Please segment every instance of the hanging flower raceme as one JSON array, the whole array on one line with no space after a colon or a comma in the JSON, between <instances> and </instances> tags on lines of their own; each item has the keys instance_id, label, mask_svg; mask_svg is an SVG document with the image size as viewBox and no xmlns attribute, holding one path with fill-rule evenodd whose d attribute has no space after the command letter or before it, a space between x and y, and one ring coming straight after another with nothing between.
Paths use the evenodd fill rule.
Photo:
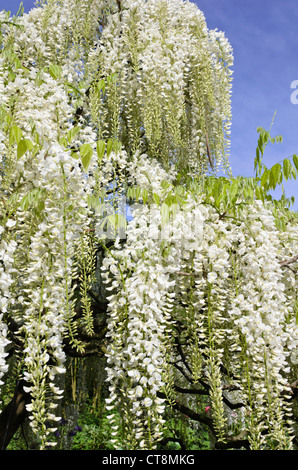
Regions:
<instances>
[{"instance_id":1,"label":"hanging flower raceme","mask_svg":"<svg viewBox=\"0 0 298 470\"><path fill-rule=\"evenodd\" d=\"M162 399L156 395L163 385L163 377L168 338L166 333L173 299L172 284L162 258L161 240L155 240L155 229L160 223L161 215L159 210L152 211L147 207L141 206L134 210L134 218L128 229L125 251L114 249L104 261L103 267L108 285L107 289L116 290L109 298L109 327L108 336L110 340L107 358L107 373L110 393L110 397L107 401L108 409L121 407L123 419L119 429L114 422L115 446L121 446L121 432L125 432L126 446L131 449L144 448L154 448L161 435L161 430L164 422L162 416L164 408ZM140 167L135 179L139 184L147 169L151 169L144 157L144 166ZM157 169L163 175L163 170L157 165L153 165L151 174L147 174L149 182ZM113 412L110 416L112 424L115 417Z\"/></svg>"},{"instance_id":2,"label":"hanging flower raceme","mask_svg":"<svg viewBox=\"0 0 298 470\"><path fill-rule=\"evenodd\" d=\"M153 448L161 436L163 404L163 400L157 396L157 392L163 385L162 377L163 373L165 346L164 333L167 325L168 313L171 304L169 294L170 282L162 270L158 271L149 261L135 270L135 275L125 281L125 292L120 299L116 297L111 298L109 304L110 310L109 335L112 341L108 351L108 376L111 398L107 400L110 407L120 406L123 414L123 429L125 433L125 444L129 449L146 448ZM120 318L116 302L121 302L122 310ZM118 388L122 389L119 397L117 393Z\"/></svg>"},{"instance_id":3,"label":"hanging flower raceme","mask_svg":"<svg viewBox=\"0 0 298 470\"><path fill-rule=\"evenodd\" d=\"M129 223L125 248L113 250L104 261L103 267L109 288L113 292L109 299L109 329L108 366L107 370L110 394L107 402L109 410L124 409L122 427L117 428L115 412L110 415L115 431L115 445L122 447L121 436L125 435L125 445L131 448L153 448L162 436L164 401L158 394L161 389L173 393L169 381L173 371L169 371L169 362L176 360L173 345L174 324L186 322L190 340L188 353L199 377L198 362L208 347L213 359L210 380L212 386L222 358L221 344L224 328L222 318L224 292L227 276L227 256L223 249L208 241L209 230L203 231L208 212L198 199L189 198L173 216L169 225L162 221L162 212L156 204L141 205L133 211L133 221ZM155 161L149 165L144 155L141 166L130 174L133 179L151 194L163 194L163 183L164 171ZM217 382L214 393L214 409L219 412L218 422L223 421L221 392L219 403L216 397L221 384ZM202 276L204 268L209 270L208 257L213 261L213 271L208 272L208 282ZM196 278L196 290L188 281ZM187 305L182 312L179 306L182 302ZM209 296L206 302L205 295L209 288ZM214 304L212 313L209 307Z\"/></svg>"},{"instance_id":4,"label":"hanging flower raceme","mask_svg":"<svg viewBox=\"0 0 298 470\"><path fill-rule=\"evenodd\" d=\"M285 293L282 271L279 261L279 236L275 226L273 216L266 210L260 202L249 208L246 214L246 220L239 229L239 244L234 261L237 274L235 290L236 294L231 304L231 308L229 312L235 328L239 328L240 336L239 363L246 372L243 378L243 391L246 391L243 398L247 402L251 420L249 429L252 448L264 449L270 440L275 440L277 448L291 448L291 434L287 425L283 425L285 416L289 413L287 397L291 392L285 375L289 372L289 358L292 350L297 348L297 331L293 305L289 305Z\"/></svg>"},{"instance_id":5,"label":"hanging flower raceme","mask_svg":"<svg viewBox=\"0 0 298 470\"><path fill-rule=\"evenodd\" d=\"M50 444L48 437L53 429L48 424L59 419L53 412L56 405L55 400L60 398L62 391L55 385L55 376L64 372L65 354L63 350L63 341L66 337L74 347L79 347L73 329L73 266L76 244L86 230L90 228L90 213L87 202L87 196L92 190L94 179L89 177L88 185L80 162L73 158L63 139L73 128L72 119L74 111L70 105L68 95L63 84L59 84L48 70L28 70L21 66L15 54L10 50L2 64L1 75L4 79L2 113L3 117L1 135L3 148L1 167L2 190L1 245L2 258L1 271L1 376L7 369L4 359L7 354L3 349L7 344L5 320L13 319L23 342L22 359L23 377L26 383L25 391L30 394L31 403L27 406L33 430L40 437L41 449ZM87 126L81 133L81 139L87 142L94 137ZM17 76L8 72L9 67L18 72Z\"/></svg>"},{"instance_id":6,"label":"hanging flower raceme","mask_svg":"<svg viewBox=\"0 0 298 470\"><path fill-rule=\"evenodd\" d=\"M280 238L272 213L260 201L242 208L235 219L224 218L210 205L204 204L204 194L189 194L167 225L163 222L161 209L154 204L140 205L133 211L133 221L129 224L127 242L123 250L120 246L104 260L104 269L112 294L109 300L109 316L108 381L110 385L110 397L107 401L109 410L125 409L121 429L114 423L115 442L121 449L124 443L121 439L123 431L129 448L153 448L154 436L159 440L163 430L162 416L156 422L155 434L152 428L154 409L163 412L158 391L163 391L165 400L175 400L175 380L182 387L186 385L183 375L177 375L174 364L180 364L181 358L174 341L183 344L183 358L188 364L185 375L191 371L192 383L200 385L201 381L208 383L214 430L219 440L226 441L230 417L224 404L229 396L228 387L236 389L237 398L242 404L251 448L270 448L272 441L280 449L291 448L291 423L286 421L291 412L287 398L290 392L287 380L291 355L297 348L297 333L293 301L285 293L284 279L280 262ZM143 165L132 173L150 194L159 194L161 205L165 194L162 178L163 171L156 162L149 168L143 156ZM187 340L183 341L176 330L177 324ZM159 368L152 361L152 357L160 358ZM157 376L147 377L149 371L159 371ZM144 413L145 403L150 404L150 410ZM117 414L112 412L111 421L118 419Z\"/></svg>"},{"instance_id":7,"label":"hanging flower raceme","mask_svg":"<svg viewBox=\"0 0 298 470\"><path fill-rule=\"evenodd\" d=\"M229 137L231 72L229 68L233 61L231 48L223 33L208 31L203 13L191 2L164 0L160 1L126 0L121 3L121 12L116 12L110 16L96 47L90 54L87 68L93 80L90 87L91 111L97 116L100 135L104 138L119 138L130 157L138 150L144 151L167 167L174 165L191 173L205 173L211 165L215 171L217 166L228 170L227 158ZM116 78L107 80L111 76Z\"/></svg>"},{"instance_id":8,"label":"hanging flower raceme","mask_svg":"<svg viewBox=\"0 0 298 470\"><path fill-rule=\"evenodd\" d=\"M6 361L8 354L6 349L10 342L7 336L7 325L5 321L5 316L11 305L15 303L10 291L10 287L13 283L13 276L15 271L13 267L13 255L17 245L14 240L7 241L3 233L15 225L15 221L9 218L6 223L6 228L0 227L1 231L0 235L1 239L0 246L0 257L1 261L0 274L0 308L1 312L0 317L0 385L4 384L1 380L3 376L8 370L8 365Z\"/></svg>"},{"instance_id":9,"label":"hanging flower raceme","mask_svg":"<svg viewBox=\"0 0 298 470\"><path fill-rule=\"evenodd\" d=\"M65 355L63 349L63 339L69 335L71 342L76 343L71 324L73 313L72 285L73 271L73 265L76 243L84 229L89 227L87 205L82 199L79 205L70 204L69 197L77 192L83 191L79 184L74 184L74 179L72 174L72 184L67 184L72 171L71 162L64 161L64 153L52 156L56 163L54 177L51 182L48 174L48 188L47 197L44 203L43 217L38 229L30 238L26 267L22 273L22 280L24 295L25 312L22 316L22 330L25 336L24 362L25 370L24 376L29 386L25 389L30 393L31 403L28 407L31 413L33 429L41 435L42 445L49 444L46 437L51 431L47 422L55 416L49 412L52 407L53 398L60 398L62 391L55 386L55 374L64 372ZM58 194L53 187L51 192L49 186L53 183L61 188ZM60 169L60 177L58 180L56 172Z\"/></svg>"}]
</instances>

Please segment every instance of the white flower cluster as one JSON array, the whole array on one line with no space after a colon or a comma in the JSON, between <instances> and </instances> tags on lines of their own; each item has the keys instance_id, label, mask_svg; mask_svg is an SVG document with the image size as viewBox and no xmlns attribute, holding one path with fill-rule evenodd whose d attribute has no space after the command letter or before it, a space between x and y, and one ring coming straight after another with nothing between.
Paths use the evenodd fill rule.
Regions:
<instances>
[{"instance_id":1,"label":"white flower cluster","mask_svg":"<svg viewBox=\"0 0 298 470\"><path fill-rule=\"evenodd\" d=\"M160 243L150 238L150 224L160 224L160 211L155 211L153 222L149 207L142 206L134 211L134 218L127 232L127 242L124 250L113 250L111 256L104 258L103 269L109 289L117 292L109 297L109 327L108 336L110 340L107 359L107 379L109 383L110 398L106 400L109 409L120 406L124 412L122 425L125 431L126 444L129 448L136 449L154 448L156 442L161 436L161 430L164 422L162 416L164 409L163 400L156 395L163 385L163 373L165 366L165 346L167 325L173 301L172 282L162 263L155 263L160 256ZM157 164L153 164L150 172L149 161L142 157L143 164L136 174L130 174L138 185L143 180L144 174L156 184L155 176L159 167L159 176L163 175L163 170ZM114 424L115 445L122 445L119 441L119 428ZM148 242L144 250L144 239ZM113 424L113 412L110 417ZM111 272L114 278L111 283ZM138 259L142 252L142 260ZM121 394L117 395L120 388Z\"/></svg>"},{"instance_id":2,"label":"white flower cluster","mask_svg":"<svg viewBox=\"0 0 298 470\"><path fill-rule=\"evenodd\" d=\"M73 273L72 264L75 254L75 246L84 228L88 227L88 220L86 210L86 202L82 199L74 203L75 198L79 193L84 198L82 183L84 178L77 171L77 180L72 169L72 161L63 162L52 152L52 175L47 170L44 185L47 189L47 193L44 203L43 217L27 242L26 264L20 269L17 288L19 293L23 290L23 297L22 304L26 309L21 318L21 330L25 332L26 342L23 353L25 366L24 378L29 385L27 389L31 397L31 404L27 407L31 412L32 427L37 433L41 433L44 440L52 430L46 426L46 422L54 416L46 412L53 407L51 402L56 398L60 398L61 392L54 384L55 374L64 372L63 364L65 360L62 342L63 336L67 334L67 326L72 316L71 282ZM43 165L40 164L39 181L43 181ZM62 159L64 150L60 149ZM23 248L20 241L19 249ZM57 185L61 188L57 192ZM20 235L22 230L17 230Z\"/></svg>"},{"instance_id":3,"label":"white flower cluster","mask_svg":"<svg viewBox=\"0 0 298 470\"><path fill-rule=\"evenodd\" d=\"M58 3L52 2L44 2L41 8L33 8L29 13L22 16L15 35L15 47L20 55L24 58L25 65L33 64L40 66L46 66L52 63L64 66L63 75L72 83L77 83L83 74L83 68L84 54L87 53L86 48L91 45L96 37L97 22L101 15L104 2L91 0L80 0L80 2L72 0L64 0Z\"/></svg>"},{"instance_id":4,"label":"white flower cluster","mask_svg":"<svg viewBox=\"0 0 298 470\"><path fill-rule=\"evenodd\" d=\"M186 168L192 173L205 172L209 165L207 157L207 144L218 166L226 166L228 152L229 128L231 115L230 102L231 73L229 69L233 61L231 48L223 33L208 31L204 16L200 10L191 2L164 0L152 0L145 2L141 0L124 0L121 13L116 12L110 16L96 48L89 56L90 64L100 64L100 77L112 74L118 74L117 87L108 87L107 98L104 94L97 105L101 115L100 128L112 138L111 129L115 131L129 154L146 147L146 152L168 166L175 164L179 168Z\"/></svg>"},{"instance_id":5,"label":"white flower cluster","mask_svg":"<svg viewBox=\"0 0 298 470\"><path fill-rule=\"evenodd\" d=\"M6 362L7 353L6 348L10 342L7 337L7 325L4 320L5 315L11 305L13 305L14 301L10 292L10 287L13 282L13 276L14 272L13 263L13 255L17 245L15 241L11 240L8 242L2 239L0 243L0 257L1 261L0 272L0 341L0 385L4 384L1 379L6 372L7 372L8 366ZM16 222L9 218L6 223L7 228L11 228ZM4 229L0 226L0 237Z\"/></svg>"},{"instance_id":6,"label":"white flower cluster","mask_svg":"<svg viewBox=\"0 0 298 470\"><path fill-rule=\"evenodd\" d=\"M53 414L56 399L60 398L62 392L55 384L55 374L64 372L65 355L63 349L63 337L72 334L70 325L73 313L72 286L73 266L76 244L84 230L90 227L90 213L87 203L87 196L92 190L94 181L91 177L87 183L80 162L71 156L71 151L64 146L62 139L72 127L73 111L66 88L43 67L47 62L47 52L43 50L41 41L37 41L28 60L37 61L30 70L22 66L15 52L7 46L7 54L1 62L0 76L2 112L1 133L1 234L0 301L1 309L0 346L1 356L1 377L7 369L5 347L8 343L5 320L12 316L24 340L23 357L23 377L27 383L26 390L31 395L31 402L28 406L32 428L40 436L42 448L50 444L47 440L52 429L47 422L60 419ZM14 47L18 51L18 42L22 43L22 28L28 29L31 39L35 29L33 18L39 19L42 9L36 9L30 16L26 15L21 19ZM95 136L87 125L80 135L83 142L94 142Z\"/></svg>"},{"instance_id":7,"label":"white flower cluster","mask_svg":"<svg viewBox=\"0 0 298 470\"><path fill-rule=\"evenodd\" d=\"M290 393L287 377L290 371L290 362L291 352L297 349L297 330L294 307L291 297L286 295L282 269L279 262L280 237L275 225L273 215L258 201L249 210L246 214L246 220L239 229L239 245L235 256L237 265L237 277L236 294L229 310L229 315L235 327L239 328L242 338L241 353L245 353L245 364L241 361L243 368L247 374L244 380L247 404L251 409L251 421L257 420L258 425L252 425L250 429L251 433L252 447L262 448L269 436L279 442L280 448L290 447L290 437L287 429L280 426L282 421L281 416L286 416L288 412L287 397ZM253 409L258 404L256 415ZM268 433L266 438L262 430Z\"/></svg>"},{"instance_id":8,"label":"white flower cluster","mask_svg":"<svg viewBox=\"0 0 298 470\"><path fill-rule=\"evenodd\" d=\"M203 204L204 195L187 196L184 204L176 211L167 228L163 227L160 208L151 204L140 206L133 213L133 221L129 224L126 248L113 251L104 261L104 268L111 291L109 324L108 377L110 387L109 410L119 406L125 410L122 423L131 448L145 447L151 449L153 433L152 427L154 411L163 412L157 391L166 389L168 377L168 362L164 359L171 357L173 362L179 361L172 344L176 321L186 328L188 341L184 352L191 366L193 381L208 380L214 424L219 439L224 439L227 429L227 419L224 403L224 386L227 380L221 372L222 368L227 370L248 416L246 423L252 448L265 448L272 439L277 442L277 448L291 448L291 424L281 425L291 412L287 400L291 353L297 349L297 331L293 298L286 290L280 260L281 240L271 212L260 201L242 208L236 221L221 218L214 208ZM151 162L151 171L144 155L141 167L131 173L137 184L141 183L150 191L150 186L161 195L163 171L156 162ZM162 417L155 419L155 437L162 434ZM122 435L115 424L115 442ZM150 409L146 410L146 403L150 403Z\"/></svg>"},{"instance_id":9,"label":"white flower cluster","mask_svg":"<svg viewBox=\"0 0 298 470\"><path fill-rule=\"evenodd\" d=\"M181 359L175 346L180 339L177 324L184 333L185 359L189 365L194 385L204 381L209 384L212 413L218 438L224 439L226 425L223 369L229 372L229 380L237 387L246 412L244 416L252 448L266 448L268 439L276 443L276 448L291 448L290 428L282 424L289 412L287 376L294 366L293 355L297 350L296 321L298 308L295 272L282 266L280 262L298 253L297 224L290 224L286 234L276 229L271 211L262 203L238 204L233 216L217 210L210 197L206 203L203 182L188 189L176 185L179 175L206 175L211 158L215 168L226 164L230 117L231 47L222 33L208 30L203 15L194 4L180 0L123 0L121 12L115 0L63 0L59 2L47 2L12 22L1 12L3 53L0 58L0 256L0 381L7 369L8 322L12 317L24 339L24 376L32 401L28 406L33 430L40 435L43 449L50 432L46 421L58 419L53 412L61 392L55 384L55 375L64 371L63 337L78 347L73 330L73 278L77 246L92 223L101 242L102 213L96 209L99 201L113 205L129 185L144 190L143 203L134 206L133 219L129 224L124 248L118 241L102 263L109 296L107 374L110 390L107 406L111 410L121 408L121 427L116 424L116 414L110 413L116 445L121 447L123 430L128 448L154 448L163 433L165 397L175 394L172 378L179 378L172 365ZM103 153L97 146L103 142L106 148Z\"/></svg>"},{"instance_id":10,"label":"white flower cluster","mask_svg":"<svg viewBox=\"0 0 298 470\"><path fill-rule=\"evenodd\" d=\"M217 277L226 280L227 257L225 252L214 244L209 245L208 240L211 231L203 226L209 214L206 208L200 204L200 199L189 198L175 214L171 223L164 227L160 208L153 204L136 208L133 213L133 221L128 225L126 248L113 250L110 256L105 258L103 266L109 289L113 292L109 299L109 336L111 340L108 349L108 365L107 372L110 385L110 397L107 401L109 411L118 407L125 408L122 425L125 432L126 445L130 448L152 448L162 436L163 423L162 414L164 409L163 402L158 394L166 385L168 378L169 356L173 359L175 355L172 349L173 321L188 322L189 335L193 344L197 343L197 337L201 337L201 352L207 346L203 339L204 333L208 341L206 327L200 319L196 309L204 306L204 290L208 284L202 277L202 265L207 255L214 261L213 272L209 272L208 277L210 286L216 282ZM142 165L135 169L132 163L130 176L137 185L141 184L150 192L162 195L162 183L167 175L157 162L149 161L146 156L142 156ZM181 299L185 302L191 288L188 284L189 277L183 276L190 267L192 259L195 267L194 277L198 274L199 279L195 285L201 292L194 292L192 303L181 313L179 306ZM220 303L218 299L213 314L213 324L221 322ZM114 424L115 444L121 447L121 428ZM214 335L212 342L212 350L218 355L217 347L222 337ZM221 283L217 280L217 299ZM110 416L112 423L116 416L113 412ZM199 358L193 357L195 363Z\"/></svg>"},{"instance_id":11,"label":"white flower cluster","mask_svg":"<svg viewBox=\"0 0 298 470\"><path fill-rule=\"evenodd\" d=\"M162 191L161 182L166 181L171 182L175 178L176 172L174 168L169 171L164 170L159 163L155 160L150 160L146 154L140 155L138 151L136 153L128 164L127 169L128 170L127 183L133 186L136 184L143 189L147 190L160 195Z\"/></svg>"},{"instance_id":12,"label":"white flower cluster","mask_svg":"<svg viewBox=\"0 0 298 470\"><path fill-rule=\"evenodd\" d=\"M153 448L156 442L161 436L160 432L163 422L161 415L164 411L163 400L157 397L157 392L163 385L162 377L164 361L164 352L162 344L167 318L167 311L171 306L169 295L170 282L162 270L157 270L150 260L137 267L134 275L125 282L126 298L122 293L120 298L114 296L110 301L109 335L112 341L108 354L108 377L110 394L111 398L107 400L108 404L124 406L124 424L126 445L130 448ZM122 305L122 314L119 320L119 310L116 305L119 301ZM121 397L117 396L118 386L122 389ZM122 334L119 339L119 328ZM125 337L125 346L122 342Z\"/></svg>"}]
</instances>

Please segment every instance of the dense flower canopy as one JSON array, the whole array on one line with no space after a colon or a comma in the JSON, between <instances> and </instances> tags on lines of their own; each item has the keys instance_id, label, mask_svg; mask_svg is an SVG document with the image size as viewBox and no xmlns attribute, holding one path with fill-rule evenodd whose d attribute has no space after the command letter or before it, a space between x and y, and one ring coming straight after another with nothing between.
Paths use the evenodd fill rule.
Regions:
<instances>
[{"instance_id":1,"label":"dense flower canopy","mask_svg":"<svg viewBox=\"0 0 298 470\"><path fill-rule=\"evenodd\" d=\"M75 310L78 292L84 315L80 322L92 337L93 322L88 291L94 279L96 246L103 246L107 252L101 267L108 294L107 373L110 395L106 402L112 424L116 408L122 409L122 422L113 424L115 447L151 449L162 436L165 406L175 400L178 385L184 388L190 375L192 385L207 384L216 438L225 441L229 420L225 402L241 401L240 416L252 448L261 449L273 442L276 448L292 448L291 382L297 371L297 313L296 272L286 263L298 253L297 217L283 205L275 204L258 186L259 180L232 179L228 156L229 143L232 48L222 32L208 30L203 13L191 2L179 0L48 0L26 14L11 18L5 11L0 13L2 50L0 58L0 253L0 379L8 370L7 358L13 335L21 340L20 365L32 401L27 405L33 430L40 436L42 449L48 444L48 420L57 421L56 402L64 392L57 387L55 376L65 371L64 340L80 351L84 348L78 337ZM127 202L131 203L131 221L125 220Z\"/></svg>"}]
</instances>

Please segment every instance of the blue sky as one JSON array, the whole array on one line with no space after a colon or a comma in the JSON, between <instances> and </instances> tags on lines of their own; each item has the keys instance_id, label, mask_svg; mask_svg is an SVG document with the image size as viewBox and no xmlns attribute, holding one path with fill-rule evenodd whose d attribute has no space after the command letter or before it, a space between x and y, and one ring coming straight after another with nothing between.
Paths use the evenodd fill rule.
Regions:
<instances>
[{"instance_id":1,"label":"blue sky","mask_svg":"<svg viewBox=\"0 0 298 470\"><path fill-rule=\"evenodd\" d=\"M298 37L297 33L298 15L298 0L196 0L195 2L205 15L208 28L224 31L234 50L234 67L232 99L232 117L230 161L234 175L253 176L253 166L258 136L256 129L260 126L268 130L276 110L276 115L271 132L273 136L281 134L284 142L268 146L265 151L264 162L268 167L298 152L298 104L291 103L291 96L295 90L291 88L291 83L298 79ZM295 195L296 200L294 208L298 211L298 180L293 180L285 184L287 196ZM19 5L19 0L0 0L0 8L16 12ZM34 0L23 0L25 13L34 7Z\"/></svg>"},{"instance_id":2,"label":"blue sky","mask_svg":"<svg viewBox=\"0 0 298 470\"><path fill-rule=\"evenodd\" d=\"M298 15L298 0L197 0L196 3L205 15L208 28L224 31L233 48L234 54L232 104L231 151L230 158L234 175L240 175L249 176L253 175L253 164L258 136L256 129L260 126L269 130L274 113L276 114L271 131L272 136L283 135L283 142L267 146L264 155L264 162L268 167L298 152L298 104L291 103L291 95L296 90L291 88L291 84L294 80L298 80L298 37L297 33ZM285 183L286 195L296 197L295 209L298 210L298 179Z\"/></svg>"}]
</instances>

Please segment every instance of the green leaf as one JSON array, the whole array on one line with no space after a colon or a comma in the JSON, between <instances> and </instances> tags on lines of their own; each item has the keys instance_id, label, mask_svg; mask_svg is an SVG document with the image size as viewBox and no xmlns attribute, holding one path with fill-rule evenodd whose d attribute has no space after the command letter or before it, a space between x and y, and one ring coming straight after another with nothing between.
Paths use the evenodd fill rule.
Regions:
<instances>
[{"instance_id":1,"label":"green leaf","mask_svg":"<svg viewBox=\"0 0 298 470\"><path fill-rule=\"evenodd\" d=\"M157 193L153 193L153 198L154 202L158 205L160 204L160 198L158 194Z\"/></svg>"},{"instance_id":2,"label":"green leaf","mask_svg":"<svg viewBox=\"0 0 298 470\"><path fill-rule=\"evenodd\" d=\"M171 184L167 181L165 180L164 179L161 183L162 190L163 189L168 189Z\"/></svg>"},{"instance_id":3,"label":"green leaf","mask_svg":"<svg viewBox=\"0 0 298 470\"><path fill-rule=\"evenodd\" d=\"M231 198L234 198L238 192L238 189L239 185L237 180L233 181L229 189L230 194Z\"/></svg>"},{"instance_id":4,"label":"green leaf","mask_svg":"<svg viewBox=\"0 0 298 470\"><path fill-rule=\"evenodd\" d=\"M12 117L6 110L3 104L1 105L0 106L0 122L8 124L8 126L10 126L12 121Z\"/></svg>"},{"instance_id":5,"label":"green leaf","mask_svg":"<svg viewBox=\"0 0 298 470\"><path fill-rule=\"evenodd\" d=\"M77 88L70 83L67 83L66 86L72 90L75 91L76 94L78 95L82 95L82 92Z\"/></svg>"},{"instance_id":6,"label":"green leaf","mask_svg":"<svg viewBox=\"0 0 298 470\"><path fill-rule=\"evenodd\" d=\"M18 144L22 137L22 130L17 126L15 125L11 127L9 137L9 144L12 145L15 143Z\"/></svg>"},{"instance_id":7,"label":"green leaf","mask_svg":"<svg viewBox=\"0 0 298 470\"><path fill-rule=\"evenodd\" d=\"M93 195L88 195L87 198L88 203L89 207L93 208L94 209L98 209L101 205L100 199L97 197Z\"/></svg>"},{"instance_id":8,"label":"green leaf","mask_svg":"<svg viewBox=\"0 0 298 470\"><path fill-rule=\"evenodd\" d=\"M80 151L81 159L82 163L85 170L86 172L88 168L93 154L93 150L90 144L84 144L80 147Z\"/></svg>"},{"instance_id":9,"label":"green leaf","mask_svg":"<svg viewBox=\"0 0 298 470\"><path fill-rule=\"evenodd\" d=\"M264 134L260 134L258 141L258 149L261 153L263 156L264 150L264 142L263 138Z\"/></svg>"},{"instance_id":10,"label":"green leaf","mask_svg":"<svg viewBox=\"0 0 298 470\"><path fill-rule=\"evenodd\" d=\"M114 140L113 143L113 151L116 153L120 152L122 147L122 143L120 141L116 140Z\"/></svg>"},{"instance_id":11,"label":"green leaf","mask_svg":"<svg viewBox=\"0 0 298 470\"><path fill-rule=\"evenodd\" d=\"M101 163L102 160L105 152L106 143L102 140L98 140L100 141L97 141L97 145L96 150L97 148L98 163Z\"/></svg>"},{"instance_id":12,"label":"green leaf","mask_svg":"<svg viewBox=\"0 0 298 470\"><path fill-rule=\"evenodd\" d=\"M30 139L25 139L26 145L27 145L27 149L31 151L32 150L34 146L33 141L32 143Z\"/></svg>"},{"instance_id":13,"label":"green leaf","mask_svg":"<svg viewBox=\"0 0 298 470\"><path fill-rule=\"evenodd\" d=\"M289 160L287 159L286 158L283 162L283 174L286 180L288 180L290 178L291 174L291 164Z\"/></svg>"},{"instance_id":14,"label":"green leaf","mask_svg":"<svg viewBox=\"0 0 298 470\"><path fill-rule=\"evenodd\" d=\"M142 191L142 199L144 204L146 204L146 203L148 200L148 190L145 188L143 188Z\"/></svg>"},{"instance_id":15,"label":"green leaf","mask_svg":"<svg viewBox=\"0 0 298 470\"><path fill-rule=\"evenodd\" d=\"M179 185L174 188L174 189L177 196L181 196L184 195L185 191L185 188L183 186Z\"/></svg>"},{"instance_id":16,"label":"green leaf","mask_svg":"<svg viewBox=\"0 0 298 470\"><path fill-rule=\"evenodd\" d=\"M68 142L67 137L63 137L59 139L59 144L65 147L65 149L68 145Z\"/></svg>"},{"instance_id":17,"label":"green leaf","mask_svg":"<svg viewBox=\"0 0 298 470\"><path fill-rule=\"evenodd\" d=\"M28 193L28 194L23 197L20 203L20 206L22 209L28 211L29 207L33 207L42 210L43 206L43 200L45 193L44 189L39 188L35 188Z\"/></svg>"},{"instance_id":18,"label":"green leaf","mask_svg":"<svg viewBox=\"0 0 298 470\"><path fill-rule=\"evenodd\" d=\"M172 203L174 204L171 204L170 208L170 212L174 215L176 215L180 209L180 205L176 202Z\"/></svg>"},{"instance_id":19,"label":"green leaf","mask_svg":"<svg viewBox=\"0 0 298 470\"><path fill-rule=\"evenodd\" d=\"M271 168L270 173L270 187L271 185L272 189L275 189L276 185L281 182L282 178L282 168L280 164L278 163Z\"/></svg>"},{"instance_id":20,"label":"green leaf","mask_svg":"<svg viewBox=\"0 0 298 470\"><path fill-rule=\"evenodd\" d=\"M32 150L33 148L33 143L28 139L21 139L18 144L17 149L17 158L19 159L25 154L27 150Z\"/></svg>"},{"instance_id":21,"label":"green leaf","mask_svg":"<svg viewBox=\"0 0 298 470\"><path fill-rule=\"evenodd\" d=\"M262 190L258 185L255 189L255 194L257 199L261 199L264 203L264 194Z\"/></svg>"},{"instance_id":22,"label":"green leaf","mask_svg":"<svg viewBox=\"0 0 298 470\"><path fill-rule=\"evenodd\" d=\"M261 178L261 185L263 188L267 188L268 186L268 184L270 180L270 170L266 169L262 175Z\"/></svg>"},{"instance_id":23,"label":"green leaf","mask_svg":"<svg viewBox=\"0 0 298 470\"><path fill-rule=\"evenodd\" d=\"M167 203L162 203L161 208L161 219L163 224L168 222L170 218L170 209Z\"/></svg>"},{"instance_id":24,"label":"green leaf","mask_svg":"<svg viewBox=\"0 0 298 470\"><path fill-rule=\"evenodd\" d=\"M100 92L102 90L103 94L105 91L105 80L103 79L99 80L97 83L97 87Z\"/></svg>"},{"instance_id":25,"label":"green leaf","mask_svg":"<svg viewBox=\"0 0 298 470\"><path fill-rule=\"evenodd\" d=\"M76 126L69 130L67 134L67 139L69 143L71 143L75 136L79 133L80 129L80 126Z\"/></svg>"},{"instance_id":26,"label":"green leaf","mask_svg":"<svg viewBox=\"0 0 298 470\"><path fill-rule=\"evenodd\" d=\"M41 86L44 82L43 78L42 77L43 73L43 69L42 69L38 71L35 78L35 82L37 86Z\"/></svg>"},{"instance_id":27,"label":"green leaf","mask_svg":"<svg viewBox=\"0 0 298 470\"><path fill-rule=\"evenodd\" d=\"M285 230L285 223L282 219L278 218L276 220L275 218L275 223L278 230L283 231Z\"/></svg>"},{"instance_id":28,"label":"green leaf","mask_svg":"<svg viewBox=\"0 0 298 470\"><path fill-rule=\"evenodd\" d=\"M116 83L118 78L118 74L116 73L112 73L112 74L107 76L106 79L107 84L110 85L112 83Z\"/></svg>"},{"instance_id":29,"label":"green leaf","mask_svg":"<svg viewBox=\"0 0 298 470\"><path fill-rule=\"evenodd\" d=\"M111 139L109 139L107 143L107 155L109 158L109 154L110 155L113 148L113 140Z\"/></svg>"},{"instance_id":30,"label":"green leaf","mask_svg":"<svg viewBox=\"0 0 298 470\"><path fill-rule=\"evenodd\" d=\"M133 187L129 187L127 190L127 198L130 199L134 199L134 189Z\"/></svg>"},{"instance_id":31,"label":"green leaf","mask_svg":"<svg viewBox=\"0 0 298 470\"><path fill-rule=\"evenodd\" d=\"M298 170L298 157L295 153L293 156L293 162L297 170Z\"/></svg>"},{"instance_id":32,"label":"green leaf","mask_svg":"<svg viewBox=\"0 0 298 470\"><path fill-rule=\"evenodd\" d=\"M62 73L62 71L61 67L57 65L51 64L49 67L49 73L52 77L52 78L56 80L60 78Z\"/></svg>"},{"instance_id":33,"label":"green leaf","mask_svg":"<svg viewBox=\"0 0 298 470\"><path fill-rule=\"evenodd\" d=\"M135 200L137 201L141 199L141 193L142 191L140 187L136 187L134 188L135 190Z\"/></svg>"},{"instance_id":34,"label":"green leaf","mask_svg":"<svg viewBox=\"0 0 298 470\"><path fill-rule=\"evenodd\" d=\"M79 156L77 151L73 150L71 152L72 159L73 158L77 160L79 159Z\"/></svg>"},{"instance_id":35,"label":"green leaf","mask_svg":"<svg viewBox=\"0 0 298 470\"><path fill-rule=\"evenodd\" d=\"M141 198L142 190L140 187L135 186L133 187L129 187L127 191L127 197L131 199L138 200Z\"/></svg>"}]
</instances>

